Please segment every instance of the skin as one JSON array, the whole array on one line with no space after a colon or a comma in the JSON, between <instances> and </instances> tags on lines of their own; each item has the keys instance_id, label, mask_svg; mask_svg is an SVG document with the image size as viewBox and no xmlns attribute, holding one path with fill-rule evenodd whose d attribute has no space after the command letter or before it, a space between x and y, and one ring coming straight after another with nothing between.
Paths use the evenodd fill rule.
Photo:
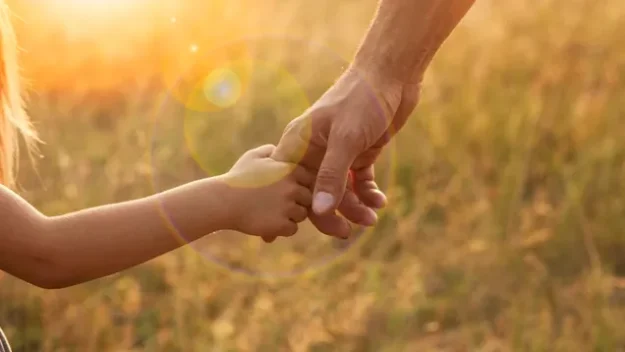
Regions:
<instances>
[{"instance_id":1,"label":"skin","mask_svg":"<svg viewBox=\"0 0 625 352\"><path fill-rule=\"evenodd\" d=\"M297 163L317 174L314 191L314 202L308 216L318 230L326 234L346 239L351 233L350 223L366 226L374 225L377 220L375 209L385 207L387 200L374 180L374 164L381 151L404 125L418 103L423 75L436 52L472 6L475 0L381 0L375 17L351 65L330 89L302 115L293 120L286 128L276 150L271 156L276 160ZM276 236L265 236L264 241L269 242L275 241ZM345 217L339 217L337 210Z\"/></svg>"},{"instance_id":2,"label":"skin","mask_svg":"<svg viewBox=\"0 0 625 352\"><path fill-rule=\"evenodd\" d=\"M178 248L185 244L172 233L172 224L189 243L218 230L233 230L256 236L291 236L297 232L299 223L307 218L307 210L311 205L314 176L301 167L268 158L276 149L271 144L250 151L243 155L227 174L197 181L142 199L97 207L59 216L46 216L4 186L0 186L0 244L0 270L40 287L51 289L67 287L109 275L137 265Z\"/></svg>"},{"instance_id":3,"label":"skin","mask_svg":"<svg viewBox=\"0 0 625 352\"><path fill-rule=\"evenodd\" d=\"M280 236L289 236L297 232L297 225L307 214L319 231L345 239L351 233L349 221L369 227L377 221L374 209L385 206L386 198L375 183L373 165L381 150L404 124L418 102L423 73L437 50L473 4L474 0L382 0L375 18L351 66L311 108L288 125L277 148L266 146L245 154L226 175L194 182L147 198L89 209L61 216L47 217L7 188L0 186L0 212L3 217L0 227L0 270L44 288L61 288L92 280L129 268L180 247L183 243L172 235L172 222L188 241L194 241L209 233L222 229L230 229L258 236L269 242ZM261 185L253 184L260 174L265 182ZM315 196L314 205L308 189L313 187ZM336 209L348 219L337 216ZM305 168L293 168L293 162Z\"/></svg>"}]
</instances>

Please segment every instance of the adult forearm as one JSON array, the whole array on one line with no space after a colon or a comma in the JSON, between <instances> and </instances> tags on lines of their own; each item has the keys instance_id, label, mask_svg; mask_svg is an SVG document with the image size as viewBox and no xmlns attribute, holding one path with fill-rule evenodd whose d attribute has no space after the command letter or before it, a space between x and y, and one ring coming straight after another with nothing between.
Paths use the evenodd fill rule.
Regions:
<instances>
[{"instance_id":1,"label":"adult forearm","mask_svg":"<svg viewBox=\"0 0 625 352\"><path fill-rule=\"evenodd\" d=\"M355 57L354 65L398 81L404 84L420 82L426 69L436 52L475 2L475 0L381 0L377 13Z\"/></svg>"}]
</instances>

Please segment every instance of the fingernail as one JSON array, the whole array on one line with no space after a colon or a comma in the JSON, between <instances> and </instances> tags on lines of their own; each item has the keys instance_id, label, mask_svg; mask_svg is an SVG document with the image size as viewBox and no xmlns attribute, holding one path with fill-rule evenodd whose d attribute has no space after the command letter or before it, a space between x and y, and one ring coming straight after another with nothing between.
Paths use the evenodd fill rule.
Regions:
<instances>
[{"instance_id":1,"label":"fingernail","mask_svg":"<svg viewBox=\"0 0 625 352\"><path fill-rule=\"evenodd\" d=\"M317 214L321 214L325 212L329 209L334 205L334 198L331 194L324 192L319 192L314 196L312 210Z\"/></svg>"}]
</instances>

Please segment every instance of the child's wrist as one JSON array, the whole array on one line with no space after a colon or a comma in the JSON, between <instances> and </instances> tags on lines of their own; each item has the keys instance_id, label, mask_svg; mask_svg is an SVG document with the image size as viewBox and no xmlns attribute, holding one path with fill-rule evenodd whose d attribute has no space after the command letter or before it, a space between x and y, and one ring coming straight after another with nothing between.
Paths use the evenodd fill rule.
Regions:
<instances>
[{"instance_id":1,"label":"child's wrist","mask_svg":"<svg viewBox=\"0 0 625 352\"><path fill-rule=\"evenodd\" d=\"M238 231L240 221L240 217L237 211L240 207L237 200L236 193L236 189L232 187L228 179L229 175L227 173L213 178L210 180L214 182L216 187L215 198L218 203L219 215L219 230L231 230Z\"/></svg>"},{"instance_id":2,"label":"child's wrist","mask_svg":"<svg viewBox=\"0 0 625 352\"><path fill-rule=\"evenodd\" d=\"M179 231L185 233L188 239L194 240L219 230L226 230L232 227L234 218L231 206L232 191L228 185L217 177L199 180L162 193L158 195L159 202L173 226Z\"/></svg>"}]
</instances>

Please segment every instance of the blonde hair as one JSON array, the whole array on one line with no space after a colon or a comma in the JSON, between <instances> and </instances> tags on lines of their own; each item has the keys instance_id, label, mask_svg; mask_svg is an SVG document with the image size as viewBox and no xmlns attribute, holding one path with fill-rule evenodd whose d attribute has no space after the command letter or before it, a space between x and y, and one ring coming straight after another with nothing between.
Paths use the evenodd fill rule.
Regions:
<instances>
[{"instance_id":1,"label":"blonde hair","mask_svg":"<svg viewBox=\"0 0 625 352\"><path fill-rule=\"evenodd\" d=\"M24 103L21 86L19 69L17 56L18 48L15 35L10 17L10 12L4 0L0 0L0 184L14 188L17 168L19 161L19 136L23 137L29 152L34 151L39 140L37 135L24 108Z\"/></svg>"}]
</instances>

